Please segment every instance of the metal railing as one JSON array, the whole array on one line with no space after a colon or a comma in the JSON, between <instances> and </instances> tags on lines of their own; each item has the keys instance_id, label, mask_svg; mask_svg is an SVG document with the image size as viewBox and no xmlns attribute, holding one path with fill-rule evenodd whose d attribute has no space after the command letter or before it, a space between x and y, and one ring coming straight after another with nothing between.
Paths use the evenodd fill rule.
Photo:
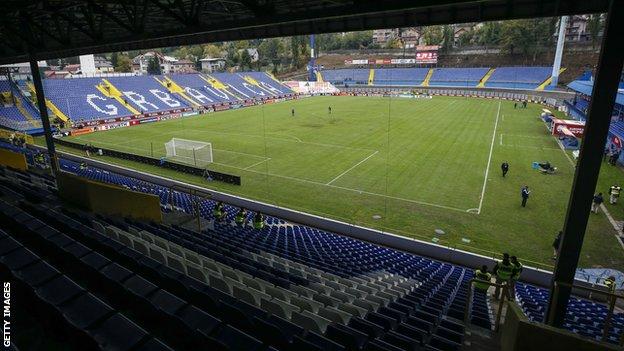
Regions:
<instances>
[{"instance_id":1,"label":"metal railing","mask_svg":"<svg viewBox=\"0 0 624 351\"><path fill-rule=\"evenodd\" d=\"M174 184L169 187L169 191L167 204L171 205L172 209L175 207L174 198L174 191L183 194L188 194L190 198L194 212L192 214L195 218L197 222L197 226L198 232L201 232L201 210L200 205L203 200L209 200L212 198L212 194L209 192L189 187Z\"/></svg>"},{"instance_id":2,"label":"metal railing","mask_svg":"<svg viewBox=\"0 0 624 351\"><path fill-rule=\"evenodd\" d=\"M566 287L572 289L577 289L589 292L589 298L593 294L597 294L606 296L608 304L608 311L603 326L602 341L606 341L608 337L611 324L617 299L624 299L624 295L619 294L609 291L592 287L585 287L564 282L559 282L555 281L554 284L553 299L552 304L556 306L558 299L558 294L560 287ZM620 346L624 346L624 330L619 338ZM547 316L547 320L551 320L550 315ZM552 309L551 314L555 312Z\"/></svg>"},{"instance_id":3,"label":"metal railing","mask_svg":"<svg viewBox=\"0 0 624 351\"><path fill-rule=\"evenodd\" d=\"M498 289L502 289L501 294L502 296L499 305L494 326L494 331L498 332L504 304L505 300L508 296L509 286L506 281L500 284L474 278L469 281L468 295L464 315L464 325L467 326L471 325L470 318L470 312L472 304L473 290L473 284L476 282L486 284L494 287Z\"/></svg>"}]
</instances>

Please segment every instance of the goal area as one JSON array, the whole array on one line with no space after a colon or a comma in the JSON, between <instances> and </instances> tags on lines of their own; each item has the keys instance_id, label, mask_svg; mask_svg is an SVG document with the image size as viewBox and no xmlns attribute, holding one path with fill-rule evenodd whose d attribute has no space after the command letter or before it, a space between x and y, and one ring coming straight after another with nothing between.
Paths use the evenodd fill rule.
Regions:
<instances>
[{"instance_id":1,"label":"goal area","mask_svg":"<svg viewBox=\"0 0 624 351\"><path fill-rule=\"evenodd\" d=\"M167 159L181 163L192 165L198 167L204 167L213 162L212 145L210 143L176 138L172 138L171 140L165 143L166 155Z\"/></svg>"}]
</instances>

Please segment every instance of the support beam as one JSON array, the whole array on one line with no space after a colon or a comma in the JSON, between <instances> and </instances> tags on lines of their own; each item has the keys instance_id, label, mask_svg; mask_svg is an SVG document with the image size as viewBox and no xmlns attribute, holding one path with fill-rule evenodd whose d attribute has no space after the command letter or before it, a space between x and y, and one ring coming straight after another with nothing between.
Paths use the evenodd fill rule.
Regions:
<instances>
[{"instance_id":1,"label":"support beam","mask_svg":"<svg viewBox=\"0 0 624 351\"><path fill-rule=\"evenodd\" d=\"M581 149L564 224L563 234L553 277L553 282L573 283L587 225L593 196L596 186L602 162L602 158L616 96L624 58L624 41L619 33L619 27L624 21L624 7L616 0L612 0L609 7L602 44L584 138ZM552 283L550 290L550 299L545 321L552 326L562 327L566 315L568 300L571 293L571 288L561 285L556 291Z\"/></svg>"},{"instance_id":2,"label":"support beam","mask_svg":"<svg viewBox=\"0 0 624 351\"><path fill-rule=\"evenodd\" d=\"M560 19L559 28L559 32L558 37L555 57L553 65L552 73L551 78L551 87L557 87L560 70L563 51L565 40L565 34L568 20L568 16L562 16Z\"/></svg>"},{"instance_id":3,"label":"support beam","mask_svg":"<svg viewBox=\"0 0 624 351\"><path fill-rule=\"evenodd\" d=\"M51 165L51 169L55 175L58 171L58 162L51 130L47 108L46 106L44 93L39 69L37 61L34 55L30 55L30 67L36 94L38 106L44 131L47 149L50 157Z\"/></svg>"}]
</instances>

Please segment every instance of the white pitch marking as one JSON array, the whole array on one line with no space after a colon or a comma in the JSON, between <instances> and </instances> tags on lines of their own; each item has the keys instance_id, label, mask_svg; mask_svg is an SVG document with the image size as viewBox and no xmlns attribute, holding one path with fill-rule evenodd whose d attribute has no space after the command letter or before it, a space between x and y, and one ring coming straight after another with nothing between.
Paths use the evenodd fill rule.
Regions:
<instances>
[{"instance_id":1,"label":"white pitch marking","mask_svg":"<svg viewBox=\"0 0 624 351\"><path fill-rule=\"evenodd\" d=\"M213 150L223 152L238 154L243 155L250 156L258 158L264 158L266 159L267 157L259 155L252 154L235 151L228 150L222 149L218 149L214 148Z\"/></svg>"},{"instance_id":2,"label":"white pitch marking","mask_svg":"<svg viewBox=\"0 0 624 351\"><path fill-rule=\"evenodd\" d=\"M248 172L280 178L296 181L333 188L369 195L387 198L433 207L446 209L465 213L467 210L454 207L430 203L409 199L387 195L351 188L339 186L331 184L330 185L315 181L299 178L264 172L249 169L247 170L243 168L222 163L212 162L215 164Z\"/></svg>"},{"instance_id":3,"label":"white pitch marking","mask_svg":"<svg viewBox=\"0 0 624 351\"><path fill-rule=\"evenodd\" d=\"M271 160L271 158L267 158L263 160L253 164L254 165L251 165L243 169L247 170L264 162L266 162L270 160Z\"/></svg>"},{"instance_id":4,"label":"white pitch marking","mask_svg":"<svg viewBox=\"0 0 624 351\"><path fill-rule=\"evenodd\" d=\"M500 99L499 102L498 109L497 113L492 138L488 159L487 166L485 172L483 186L480 198L479 206L476 214L480 214L482 207L483 202L486 188L487 184L490 165L495 141L496 131L498 123L501 104Z\"/></svg>"},{"instance_id":5,"label":"white pitch marking","mask_svg":"<svg viewBox=\"0 0 624 351\"><path fill-rule=\"evenodd\" d=\"M503 134L500 134L500 144L499 142L500 146L503 146Z\"/></svg>"},{"instance_id":6,"label":"white pitch marking","mask_svg":"<svg viewBox=\"0 0 624 351\"><path fill-rule=\"evenodd\" d=\"M206 133L208 134L213 133L217 134L230 135L243 136L257 138L263 138L288 142L306 144L337 148L356 150L375 151L374 149L344 146L342 145L322 143L310 142L302 141L298 138L293 136L289 136L297 140L290 139L284 138L279 138L260 135L248 134L236 133L232 133L210 130L211 131L197 130L189 130L184 133ZM177 131L173 131L169 132L158 134L160 136L168 135L177 133Z\"/></svg>"},{"instance_id":7,"label":"white pitch marking","mask_svg":"<svg viewBox=\"0 0 624 351\"><path fill-rule=\"evenodd\" d=\"M328 185L329 185L340 178L344 175L358 166L372 157L378 153L379 152L378 150L374 152L367 157L362 160L354 165L350 168L345 171L327 183L325 184Z\"/></svg>"}]
</instances>

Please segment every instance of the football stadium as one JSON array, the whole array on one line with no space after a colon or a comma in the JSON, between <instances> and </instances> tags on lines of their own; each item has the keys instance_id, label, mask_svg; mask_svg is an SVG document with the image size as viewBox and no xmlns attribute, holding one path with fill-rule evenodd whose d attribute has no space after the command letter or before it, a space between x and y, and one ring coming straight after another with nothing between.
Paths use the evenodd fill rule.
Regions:
<instances>
[{"instance_id":1,"label":"football stadium","mask_svg":"<svg viewBox=\"0 0 624 351\"><path fill-rule=\"evenodd\" d=\"M3 285L3 350L438 350L618 350L624 343L624 212L620 195L624 181L624 42L617 37L624 10L619 1L537 1L423 2L265 1L72 1L7 3L0 26L0 275Z\"/></svg>"}]
</instances>

